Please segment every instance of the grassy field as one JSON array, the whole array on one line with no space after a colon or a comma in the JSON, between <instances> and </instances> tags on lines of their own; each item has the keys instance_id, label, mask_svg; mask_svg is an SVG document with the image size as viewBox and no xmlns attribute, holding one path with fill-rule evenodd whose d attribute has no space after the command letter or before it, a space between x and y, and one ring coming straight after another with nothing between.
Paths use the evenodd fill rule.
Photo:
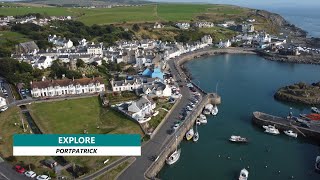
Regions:
<instances>
[{"instance_id":1,"label":"grassy field","mask_svg":"<svg viewBox=\"0 0 320 180\"><path fill-rule=\"evenodd\" d=\"M247 10L245 9L232 6L222 5L196 4L161 4L155 5L149 5L129 7L100 8L93 9L83 8L48 7L24 7L26 6L18 7L6 7L0 8L0 15L20 15L30 13L38 13L57 16L65 16L69 15L74 17L87 25L100 24L125 23L139 23L161 21L190 21L205 17L205 20L219 20L222 18L236 17L246 15Z\"/></svg>"},{"instance_id":2,"label":"grassy field","mask_svg":"<svg viewBox=\"0 0 320 180\"><path fill-rule=\"evenodd\" d=\"M6 159L11 156L13 155L12 149L13 141L13 135L16 134L25 134L23 133L29 134L31 129L27 127L27 123L25 121L25 127L27 131L25 132L24 132L22 127L20 111L18 107L12 107L7 110L7 111L0 113L0 128L1 126L0 136L2 140L0 140L0 156ZM24 167L28 167L28 164L32 164L35 165L35 169L31 169L34 171L38 174L41 174L46 173L51 170L47 168L41 166L40 161L46 158L42 156L31 157L29 156L18 156L20 157L15 157L15 159L11 161L12 165L16 164L20 164L26 166Z\"/></svg>"},{"instance_id":3,"label":"grassy field","mask_svg":"<svg viewBox=\"0 0 320 180\"><path fill-rule=\"evenodd\" d=\"M8 41L8 40L15 41L20 43L21 42L25 42L31 40L25 37L25 36L21 34L16 32L6 31L0 31L0 45Z\"/></svg>"},{"instance_id":4,"label":"grassy field","mask_svg":"<svg viewBox=\"0 0 320 180\"><path fill-rule=\"evenodd\" d=\"M142 134L139 126L134 122L128 119L121 114L111 109L106 109L101 107L98 97L89 97L91 98L86 98L70 100L42 103L35 103L29 106L30 112L32 116L36 122L43 132L48 133L60 133L69 134L84 133L84 130L91 134L105 134L109 133L116 134L123 133Z\"/></svg>"},{"instance_id":5,"label":"grassy field","mask_svg":"<svg viewBox=\"0 0 320 180\"><path fill-rule=\"evenodd\" d=\"M83 134L85 129L89 134L108 134L106 133L117 134L123 133L126 134L143 134L138 124L135 123L116 111L109 109L101 108L98 97L92 97L80 99L59 101L55 102L37 103L29 105L30 112L35 121L44 133L79 134ZM67 161L73 162L83 166L89 167L92 172L103 166L103 162L108 158L110 163L114 161L120 157L65 157Z\"/></svg>"}]
</instances>

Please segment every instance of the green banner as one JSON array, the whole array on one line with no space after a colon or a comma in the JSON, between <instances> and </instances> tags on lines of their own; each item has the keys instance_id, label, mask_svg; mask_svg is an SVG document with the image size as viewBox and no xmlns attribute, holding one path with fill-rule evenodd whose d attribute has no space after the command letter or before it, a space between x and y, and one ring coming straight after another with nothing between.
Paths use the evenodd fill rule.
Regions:
<instances>
[{"instance_id":1,"label":"green banner","mask_svg":"<svg viewBox=\"0 0 320 180\"><path fill-rule=\"evenodd\" d=\"M15 134L13 137L13 146L141 146L141 138L139 134Z\"/></svg>"}]
</instances>

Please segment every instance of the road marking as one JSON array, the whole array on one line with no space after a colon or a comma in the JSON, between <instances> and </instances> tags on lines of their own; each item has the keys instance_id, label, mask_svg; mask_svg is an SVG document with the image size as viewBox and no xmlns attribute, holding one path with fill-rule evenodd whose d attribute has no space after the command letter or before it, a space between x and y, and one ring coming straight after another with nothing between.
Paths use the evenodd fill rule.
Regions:
<instances>
[{"instance_id":1,"label":"road marking","mask_svg":"<svg viewBox=\"0 0 320 180\"><path fill-rule=\"evenodd\" d=\"M5 176L2 172L0 172L0 176L1 174L5 179L10 180L10 179Z\"/></svg>"}]
</instances>

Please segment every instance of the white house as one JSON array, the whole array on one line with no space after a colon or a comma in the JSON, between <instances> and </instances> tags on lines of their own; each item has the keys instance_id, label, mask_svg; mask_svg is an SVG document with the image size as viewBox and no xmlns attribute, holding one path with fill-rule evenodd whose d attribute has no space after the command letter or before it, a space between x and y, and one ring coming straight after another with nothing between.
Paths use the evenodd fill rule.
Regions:
<instances>
[{"instance_id":1,"label":"white house","mask_svg":"<svg viewBox=\"0 0 320 180\"><path fill-rule=\"evenodd\" d=\"M186 30L190 28L190 23L177 23L176 25L179 29L183 29Z\"/></svg>"},{"instance_id":2,"label":"white house","mask_svg":"<svg viewBox=\"0 0 320 180\"><path fill-rule=\"evenodd\" d=\"M132 102L128 107L128 111L132 118L133 118L139 122L139 123L143 123L148 121L151 120L151 117L153 113L153 111L156 107L156 103L149 99L145 96L143 96L137 101Z\"/></svg>"},{"instance_id":3,"label":"white house","mask_svg":"<svg viewBox=\"0 0 320 180\"><path fill-rule=\"evenodd\" d=\"M161 97L170 97L172 94L172 90L170 86L159 82L158 83L154 83L150 85L143 85L142 88L143 93L146 95Z\"/></svg>"},{"instance_id":4,"label":"white house","mask_svg":"<svg viewBox=\"0 0 320 180\"><path fill-rule=\"evenodd\" d=\"M205 44L211 45L213 41L212 37L210 35L206 35L202 37L201 40L202 43Z\"/></svg>"},{"instance_id":5,"label":"white house","mask_svg":"<svg viewBox=\"0 0 320 180\"><path fill-rule=\"evenodd\" d=\"M93 42L90 46L89 44L87 48L87 53L93 55L103 55L103 45L101 44L96 44L96 46Z\"/></svg>"},{"instance_id":6,"label":"white house","mask_svg":"<svg viewBox=\"0 0 320 180\"><path fill-rule=\"evenodd\" d=\"M73 43L70 39L68 40L65 38L59 37L61 36L57 37L56 35L49 35L48 40L48 42L50 42L59 47L68 49L72 47L73 47Z\"/></svg>"},{"instance_id":7,"label":"white house","mask_svg":"<svg viewBox=\"0 0 320 180\"><path fill-rule=\"evenodd\" d=\"M227 48L231 46L231 44L230 40L228 40L224 42L220 40L219 44L218 45L219 48Z\"/></svg>"},{"instance_id":8,"label":"white house","mask_svg":"<svg viewBox=\"0 0 320 180\"><path fill-rule=\"evenodd\" d=\"M160 23L156 22L153 27L155 29L160 29L164 27L165 26Z\"/></svg>"},{"instance_id":9,"label":"white house","mask_svg":"<svg viewBox=\"0 0 320 180\"><path fill-rule=\"evenodd\" d=\"M96 78L92 78L72 79L48 80L43 79L43 81L37 81L31 82L31 95L34 97L52 97L56 96L73 95L90 94L97 93L101 92L105 90L105 86L103 82L103 79L99 77Z\"/></svg>"},{"instance_id":10,"label":"white house","mask_svg":"<svg viewBox=\"0 0 320 180\"><path fill-rule=\"evenodd\" d=\"M142 88L143 85L155 83L160 81L160 79L156 78L146 78L139 77L129 80L125 79L125 80L118 81L114 81L113 78L110 82L112 87L112 91L114 92L129 91L134 91L138 89Z\"/></svg>"},{"instance_id":11,"label":"white house","mask_svg":"<svg viewBox=\"0 0 320 180\"><path fill-rule=\"evenodd\" d=\"M53 60L50 56L41 56L36 62L34 65L34 67L35 67L39 69L45 69L49 67L51 67Z\"/></svg>"},{"instance_id":12,"label":"white house","mask_svg":"<svg viewBox=\"0 0 320 180\"><path fill-rule=\"evenodd\" d=\"M0 97L0 108L7 105L6 99L2 97Z\"/></svg>"}]
</instances>

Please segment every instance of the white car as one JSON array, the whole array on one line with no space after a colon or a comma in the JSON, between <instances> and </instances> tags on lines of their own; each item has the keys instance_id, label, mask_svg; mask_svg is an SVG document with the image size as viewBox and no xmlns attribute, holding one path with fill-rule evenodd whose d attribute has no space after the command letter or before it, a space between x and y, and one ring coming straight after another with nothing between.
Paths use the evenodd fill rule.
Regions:
<instances>
[{"instance_id":1,"label":"white car","mask_svg":"<svg viewBox=\"0 0 320 180\"><path fill-rule=\"evenodd\" d=\"M179 128L180 124L176 123L173 127L174 130L177 130Z\"/></svg>"},{"instance_id":2,"label":"white car","mask_svg":"<svg viewBox=\"0 0 320 180\"><path fill-rule=\"evenodd\" d=\"M27 177L32 178L36 177L36 173L32 171L27 171L24 173Z\"/></svg>"},{"instance_id":3,"label":"white car","mask_svg":"<svg viewBox=\"0 0 320 180\"><path fill-rule=\"evenodd\" d=\"M0 111L3 112L7 110L8 108L8 106L4 106L0 108Z\"/></svg>"},{"instance_id":4,"label":"white car","mask_svg":"<svg viewBox=\"0 0 320 180\"><path fill-rule=\"evenodd\" d=\"M39 175L35 178L38 180L49 180L52 178L46 175Z\"/></svg>"}]
</instances>

